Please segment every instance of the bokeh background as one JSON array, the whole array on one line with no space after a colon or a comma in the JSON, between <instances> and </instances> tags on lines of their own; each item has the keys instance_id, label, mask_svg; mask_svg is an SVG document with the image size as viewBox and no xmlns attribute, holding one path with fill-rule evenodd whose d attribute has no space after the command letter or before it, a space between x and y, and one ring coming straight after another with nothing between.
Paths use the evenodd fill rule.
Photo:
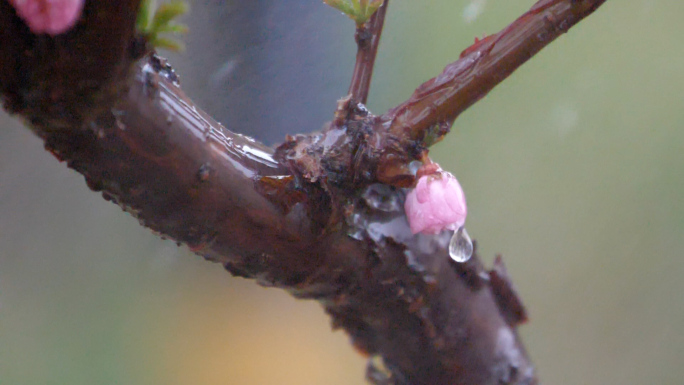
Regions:
<instances>
[{"instance_id":1,"label":"bokeh background","mask_svg":"<svg viewBox=\"0 0 684 385\"><path fill-rule=\"evenodd\" d=\"M612 0L532 60L457 120L452 133L431 152L435 159L458 176L469 198L468 232L477 240L488 265L495 254L502 253L532 318L520 330L545 384L681 384L684 377L684 170L684 111L681 94L684 87L684 2L676 0ZM330 331L329 321L316 303L295 300L279 290L259 288L254 282L230 277L223 269L152 235L119 209L88 190L81 177L57 162L19 121L0 112L0 385L74 384L362 384L365 361L350 348L345 333ZM332 115L335 100L346 93L354 56L353 23L316 0L191 1L190 30L184 55L169 55L180 74L184 90L228 127L273 144L289 133L316 131ZM499 30L533 4L532 0L392 0L369 105L377 114L407 98L417 85L435 75L477 36Z\"/></svg>"}]
</instances>

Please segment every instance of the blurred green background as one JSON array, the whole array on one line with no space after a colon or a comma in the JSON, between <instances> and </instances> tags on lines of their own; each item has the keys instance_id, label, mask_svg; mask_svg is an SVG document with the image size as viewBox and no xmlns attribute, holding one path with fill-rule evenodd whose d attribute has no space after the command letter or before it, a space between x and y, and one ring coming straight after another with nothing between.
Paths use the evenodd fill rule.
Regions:
<instances>
[{"instance_id":1,"label":"blurred green background","mask_svg":"<svg viewBox=\"0 0 684 385\"><path fill-rule=\"evenodd\" d=\"M451 135L433 149L432 156L461 180L469 202L468 229L488 262L501 252L532 319L520 330L544 383L581 384L681 384L684 373L684 199L684 113L680 93L684 87L683 2L675 0L612 0L545 50L457 120ZM0 381L1 385L76 384L363 384L364 360L351 349L343 332L330 332L329 322L317 304L295 300L279 290L259 288L254 282L232 278L220 267L156 237L123 212L86 188L83 178L56 161L19 121L0 114ZM171 56L186 91L228 126L274 144L287 133L317 130L332 114L335 100L346 92L354 54L351 22L315 0L228 2L193 1L187 52ZM369 106L377 114L407 98L416 86L439 72L478 36L499 30L532 5L533 1L487 0L392 0Z\"/></svg>"}]
</instances>

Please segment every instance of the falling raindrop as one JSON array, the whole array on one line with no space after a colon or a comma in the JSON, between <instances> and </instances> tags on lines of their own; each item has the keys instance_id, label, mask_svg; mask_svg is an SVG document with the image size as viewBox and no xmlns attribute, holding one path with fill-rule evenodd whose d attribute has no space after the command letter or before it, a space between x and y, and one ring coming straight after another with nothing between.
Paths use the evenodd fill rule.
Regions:
<instances>
[{"instance_id":1,"label":"falling raindrop","mask_svg":"<svg viewBox=\"0 0 684 385\"><path fill-rule=\"evenodd\" d=\"M462 263L467 262L471 258L473 251L473 243L466 230L465 227L460 227L453 235L450 242L449 247L449 254L452 259L457 262Z\"/></svg>"},{"instance_id":2,"label":"falling raindrop","mask_svg":"<svg viewBox=\"0 0 684 385\"><path fill-rule=\"evenodd\" d=\"M463 11L463 17L466 23L470 24L478 18L483 12L486 4L486 0L472 0L466 7Z\"/></svg>"}]
</instances>

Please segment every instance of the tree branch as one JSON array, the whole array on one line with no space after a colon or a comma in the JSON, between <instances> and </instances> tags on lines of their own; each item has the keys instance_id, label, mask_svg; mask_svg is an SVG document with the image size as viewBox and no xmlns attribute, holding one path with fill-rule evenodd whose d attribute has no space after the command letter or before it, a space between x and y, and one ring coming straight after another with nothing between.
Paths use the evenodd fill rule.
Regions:
<instances>
[{"instance_id":1,"label":"tree branch","mask_svg":"<svg viewBox=\"0 0 684 385\"><path fill-rule=\"evenodd\" d=\"M352 103L360 103L365 104L369 93L375 60L377 53L388 6L389 0L385 0L378 10L371 17L368 22L356 27L355 39L358 47L355 65L350 87L348 92L351 97Z\"/></svg>"},{"instance_id":2,"label":"tree branch","mask_svg":"<svg viewBox=\"0 0 684 385\"><path fill-rule=\"evenodd\" d=\"M424 83L416 89L409 99L379 117L378 125L385 127L390 134L396 137L395 141L384 155L384 159L379 166L393 175L401 172L397 163L406 163L417 158L397 160L400 154L414 154L418 157L421 153L414 147L419 146L426 147L441 139L449 130L454 120L464 111L483 97L497 85L543 48L580 21L595 11L606 0L540 0L531 9L501 31L476 42L461 53L459 60L446 66L442 74Z\"/></svg>"},{"instance_id":3,"label":"tree branch","mask_svg":"<svg viewBox=\"0 0 684 385\"><path fill-rule=\"evenodd\" d=\"M368 377L385 384L536 384L535 372L517 335L516 326L527 317L500 259L491 272L485 270L476 254L468 263L456 264L447 255L449 232L434 236L411 234L403 209L404 189L376 181L402 180L379 166L408 164L423 148L428 127L455 117L556 36L604 1L542 1L507 29L465 51L462 60L449 66L443 75L421 86L408 101L378 119L363 109L352 109L343 126L329 128L323 133L289 139L276 152L244 137L227 131L193 104L181 91L171 67L154 55L149 55L133 28L138 1L86 2L83 18L73 30L55 38L33 35L16 16L7 2L0 1L0 91L6 109L24 118L53 154L84 175L89 186L139 219L142 224L165 236L189 245L196 253L223 264L233 275L257 279L260 284L284 288L297 297L317 299L332 317L334 327L346 329L359 351L382 358L390 373L370 367ZM357 77L359 95L368 88L369 74Z\"/></svg>"}]
</instances>

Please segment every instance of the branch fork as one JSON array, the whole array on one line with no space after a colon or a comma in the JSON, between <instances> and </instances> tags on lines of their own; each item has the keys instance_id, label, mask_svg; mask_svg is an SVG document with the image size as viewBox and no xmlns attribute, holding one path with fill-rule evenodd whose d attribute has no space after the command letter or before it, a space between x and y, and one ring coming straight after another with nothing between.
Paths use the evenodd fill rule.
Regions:
<instances>
[{"instance_id":1,"label":"branch fork","mask_svg":"<svg viewBox=\"0 0 684 385\"><path fill-rule=\"evenodd\" d=\"M32 34L7 1L0 1L0 91L5 109L22 117L53 154L84 175L88 185L135 216L143 225L224 266L232 275L255 279L262 285L284 288L299 298L317 299L332 317L333 327L346 329L356 349L370 357L368 378L378 384L459 384L463 385L536 384L536 374L515 329L528 318L499 257L488 272L476 254L466 263L456 263L446 254L451 232L412 235L403 207L407 188L416 182L410 163L426 159L428 148L448 133L455 118L551 41L598 8L606 0L541 0L504 30L476 42L438 76L421 85L405 102L378 116L365 109L374 62L388 1L357 26L358 53L348 96L339 102L333 121L320 133L290 137L275 150L226 129L201 110L183 93L168 67L146 52L135 29L140 0L85 2L82 19L68 33L54 37Z\"/></svg>"}]
</instances>

